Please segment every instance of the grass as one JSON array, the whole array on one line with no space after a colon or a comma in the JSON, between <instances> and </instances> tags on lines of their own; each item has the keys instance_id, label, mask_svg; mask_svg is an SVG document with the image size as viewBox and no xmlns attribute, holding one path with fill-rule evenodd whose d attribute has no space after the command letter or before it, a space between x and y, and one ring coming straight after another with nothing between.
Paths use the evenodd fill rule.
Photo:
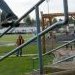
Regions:
<instances>
[{"instance_id":1,"label":"grass","mask_svg":"<svg viewBox=\"0 0 75 75\"><path fill-rule=\"evenodd\" d=\"M31 58L32 57L13 57L9 58L4 60L5 61L0 62L0 75L25 75L26 72L28 72L32 71L32 66L31 61L32 63Z\"/></svg>"},{"instance_id":2,"label":"grass","mask_svg":"<svg viewBox=\"0 0 75 75\"><path fill-rule=\"evenodd\" d=\"M10 57L0 62L0 75L25 75L25 73L30 72L33 70L33 62L32 60L33 56L29 56L31 57ZM31 43L31 44L23 48L23 54L38 54L38 51L36 43ZM5 35L5 37L2 37L0 40L0 42L6 42L4 41L9 42L15 42L17 38L18 35ZM0 55L3 55L7 53L16 47L17 46L0 46ZM49 63L50 61L51 63L53 59L53 55L49 56L51 55L46 55L48 56L44 56L43 59L45 65ZM25 40L26 41L32 37L33 35L30 34L30 35L25 34L27 35L24 34L23 36ZM35 62L34 67L36 69L38 69L39 64L39 60L37 58L34 62Z\"/></svg>"},{"instance_id":3,"label":"grass","mask_svg":"<svg viewBox=\"0 0 75 75\"><path fill-rule=\"evenodd\" d=\"M1 62L0 63L0 75L25 75L27 73L32 71L33 69L33 64L32 57L10 57L12 58L8 58L4 60ZM47 65L48 61L52 61L52 57L49 57L48 55L46 56L45 56L43 60L45 61L45 65L46 63ZM35 62L34 68L37 69L38 69L39 65L39 63L37 59ZM46 60L46 58L47 58L47 59Z\"/></svg>"},{"instance_id":4,"label":"grass","mask_svg":"<svg viewBox=\"0 0 75 75\"><path fill-rule=\"evenodd\" d=\"M31 43L31 44L23 48L23 54L37 54L38 53L37 48L36 42L35 44L33 43ZM9 42L13 43L14 42L15 43L18 36L18 34L16 35L12 35L8 34L10 35L6 35L1 38L0 39L1 44L2 42L5 43L11 43ZM0 55L2 55L9 52L10 51L15 48L16 48L16 44L15 46L0 46ZM24 38L25 42L32 37L33 37L33 34L22 34L23 38Z\"/></svg>"},{"instance_id":5,"label":"grass","mask_svg":"<svg viewBox=\"0 0 75 75\"><path fill-rule=\"evenodd\" d=\"M50 55L45 55L45 56L43 56L43 66L48 65L48 64L52 64L54 58L54 55L52 53ZM34 69L37 69L39 65L38 63L39 63L39 59L38 58L34 60ZM38 62L38 63L37 63Z\"/></svg>"},{"instance_id":6,"label":"grass","mask_svg":"<svg viewBox=\"0 0 75 75\"><path fill-rule=\"evenodd\" d=\"M8 46L10 47L6 46L0 46L0 55L4 55L4 54L9 52L10 51L16 47L12 46Z\"/></svg>"},{"instance_id":7,"label":"grass","mask_svg":"<svg viewBox=\"0 0 75 75\"><path fill-rule=\"evenodd\" d=\"M9 34L8 35L4 35L1 39L0 37L0 42L16 42L16 38L17 39L19 34L13 34L15 35L11 34L13 35ZM23 37L25 41L26 41L35 35L32 34L21 34Z\"/></svg>"},{"instance_id":8,"label":"grass","mask_svg":"<svg viewBox=\"0 0 75 75\"><path fill-rule=\"evenodd\" d=\"M24 55L27 54L38 54L37 45L35 44L31 44L27 46L22 49ZM0 55L3 55L16 48L16 46L0 46Z\"/></svg>"}]
</instances>

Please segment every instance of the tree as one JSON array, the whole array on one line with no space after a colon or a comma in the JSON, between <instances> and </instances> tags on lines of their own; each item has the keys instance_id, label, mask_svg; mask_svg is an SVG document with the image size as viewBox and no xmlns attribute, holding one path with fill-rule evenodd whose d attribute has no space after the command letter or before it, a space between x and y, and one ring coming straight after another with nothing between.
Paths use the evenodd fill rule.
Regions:
<instances>
[{"instance_id":1,"label":"tree","mask_svg":"<svg viewBox=\"0 0 75 75\"><path fill-rule=\"evenodd\" d=\"M32 18L31 20L31 17L28 15L27 17L23 19L23 23L24 22L26 26L34 26L36 22L35 19Z\"/></svg>"},{"instance_id":2,"label":"tree","mask_svg":"<svg viewBox=\"0 0 75 75\"><path fill-rule=\"evenodd\" d=\"M24 22L27 26L32 25L32 21L29 15L27 17L23 19Z\"/></svg>"},{"instance_id":3,"label":"tree","mask_svg":"<svg viewBox=\"0 0 75 75\"><path fill-rule=\"evenodd\" d=\"M55 19L54 17L52 23L56 23L57 21L56 17Z\"/></svg>"}]
</instances>

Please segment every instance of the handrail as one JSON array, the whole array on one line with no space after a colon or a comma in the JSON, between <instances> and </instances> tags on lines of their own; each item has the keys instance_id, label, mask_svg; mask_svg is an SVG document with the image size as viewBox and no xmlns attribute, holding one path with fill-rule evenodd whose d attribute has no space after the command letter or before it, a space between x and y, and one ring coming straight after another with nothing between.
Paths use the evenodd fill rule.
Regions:
<instances>
[{"instance_id":1,"label":"handrail","mask_svg":"<svg viewBox=\"0 0 75 75\"><path fill-rule=\"evenodd\" d=\"M63 24L68 21L60 21L62 22L58 22L49 27L42 32L41 32L28 41L22 44L16 48L9 52L7 54L0 58L0 61L6 58L11 55L17 51L19 51L17 50L26 46L32 42L37 39L37 36L41 36L48 32L50 30L54 28L55 25L55 28L58 24L61 25L59 24Z\"/></svg>"},{"instance_id":2,"label":"handrail","mask_svg":"<svg viewBox=\"0 0 75 75\"><path fill-rule=\"evenodd\" d=\"M19 22L30 13L36 8L34 7L37 7L46 0L41 0L37 3L26 13L19 19L15 22L17 23Z\"/></svg>"},{"instance_id":3,"label":"handrail","mask_svg":"<svg viewBox=\"0 0 75 75\"><path fill-rule=\"evenodd\" d=\"M0 35L0 38L5 34L13 27L17 24L25 17L35 9L35 5L37 8L41 3L45 1L46 0L40 0L39 2L34 5L31 9L20 18L16 21L13 22L12 26L11 26L5 31Z\"/></svg>"},{"instance_id":4,"label":"handrail","mask_svg":"<svg viewBox=\"0 0 75 75\"><path fill-rule=\"evenodd\" d=\"M6 58L11 55L17 51L19 51L17 50L26 46L33 41L37 39L38 36L41 36L45 34L49 31L55 28L59 25L61 24L61 25L69 23L68 22L68 9L67 0L63 0L64 4L64 10L65 20L63 21L58 22L53 24L53 25L50 26L46 29L38 34L36 34L38 35L34 37L25 43L24 43L11 51L2 57L1 56L0 61ZM22 18L17 21L18 22L27 15L24 15ZM43 0L39 1L42 2L43 2ZM34 8L35 7L31 8L34 9ZM32 11L31 9L30 12ZM29 13L29 12L28 11L28 13Z\"/></svg>"},{"instance_id":5,"label":"handrail","mask_svg":"<svg viewBox=\"0 0 75 75\"><path fill-rule=\"evenodd\" d=\"M41 56L44 56L53 52L60 49L61 48L75 41L75 39L72 40L60 46L55 48L56 49L53 49L48 52L47 52ZM35 57L35 58L32 59L34 60L39 59L37 58L39 57Z\"/></svg>"},{"instance_id":6,"label":"handrail","mask_svg":"<svg viewBox=\"0 0 75 75\"><path fill-rule=\"evenodd\" d=\"M70 56L62 60L60 60L52 64L62 63L60 62L62 62L70 59L75 57L75 55L71 55L73 56Z\"/></svg>"},{"instance_id":7,"label":"handrail","mask_svg":"<svg viewBox=\"0 0 75 75\"><path fill-rule=\"evenodd\" d=\"M64 6L64 11L65 15L64 13L65 17L65 21L63 23L64 26L67 22L68 24L68 7L67 0L63 0ZM60 46L42 55L44 56L48 54L61 48L70 43L66 43L66 44ZM36 57L32 59L37 59L39 57ZM51 30L57 27L53 26L55 27L51 29ZM58 25L60 25L59 23ZM52 25L51 24L51 26L52 26ZM56 26L57 26L57 25L56 24Z\"/></svg>"},{"instance_id":8,"label":"handrail","mask_svg":"<svg viewBox=\"0 0 75 75\"><path fill-rule=\"evenodd\" d=\"M0 33L0 38L9 31L9 30L13 27L9 26L6 31L4 31L1 35Z\"/></svg>"}]
</instances>

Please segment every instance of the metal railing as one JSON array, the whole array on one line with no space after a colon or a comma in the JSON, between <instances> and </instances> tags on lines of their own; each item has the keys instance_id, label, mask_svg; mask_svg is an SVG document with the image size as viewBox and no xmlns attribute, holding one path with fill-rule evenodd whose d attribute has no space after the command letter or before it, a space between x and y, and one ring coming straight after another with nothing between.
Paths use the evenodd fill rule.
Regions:
<instances>
[{"instance_id":1,"label":"metal railing","mask_svg":"<svg viewBox=\"0 0 75 75\"><path fill-rule=\"evenodd\" d=\"M59 25L63 25L68 23L68 7L67 0L63 0L64 7L64 11L65 19L66 20L58 22L53 24L43 31L39 33L31 39L28 41L24 43L18 47L9 52L2 57L0 58L0 62L1 61L11 55L17 51L19 51L17 50L26 46L38 38L38 39L43 35L47 33L49 31L54 29ZM36 9L37 12L39 9L37 11L38 6L43 2L46 0L41 0L34 6L25 14L19 19L17 21L13 22L13 26L10 27L2 34L0 36L1 37L6 33L14 26L17 24L25 17L35 9ZM43 54L39 52L39 59L43 57L40 57L41 54ZM41 73L40 71L41 75L43 72L41 71L44 71L40 68ZM37 20L37 25L38 23L38 19L36 17ZM39 13L38 15L35 17L39 16ZM59 49L58 47L57 49ZM37 13L36 12L36 14L37 14ZM39 43L39 40L38 41ZM55 50L56 50L56 49L55 48ZM54 51L54 50L53 49L53 51ZM41 64L41 61L40 62Z\"/></svg>"},{"instance_id":2,"label":"metal railing","mask_svg":"<svg viewBox=\"0 0 75 75\"><path fill-rule=\"evenodd\" d=\"M24 18L29 14L36 8L34 7L37 7L46 0L41 0L36 4L26 13L19 19L18 20L13 22L12 26L10 26L7 30L3 32L0 36L1 37L5 34L13 27L17 24Z\"/></svg>"},{"instance_id":3,"label":"metal railing","mask_svg":"<svg viewBox=\"0 0 75 75\"><path fill-rule=\"evenodd\" d=\"M56 49L49 50L51 51L44 53L46 54L42 54L43 57L49 54L50 56L51 53L61 49L61 48L74 42L75 42L75 39L72 40L62 45L55 48ZM66 58L53 63L54 64L60 63L64 61L68 60L75 57L75 55L71 55L73 56L66 57ZM32 57L33 65L33 70L34 68L34 63L36 62L33 62L39 58L40 57L34 57L33 59Z\"/></svg>"},{"instance_id":4,"label":"metal railing","mask_svg":"<svg viewBox=\"0 0 75 75\"><path fill-rule=\"evenodd\" d=\"M60 46L55 48L56 49L53 49L48 52L47 52L41 56L44 56L53 52L60 49L65 46L71 44L69 43L75 42L75 39L72 40ZM38 59L38 57L34 57L36 58L33 58L33 60Z\"/></svg>"}]
</instances>

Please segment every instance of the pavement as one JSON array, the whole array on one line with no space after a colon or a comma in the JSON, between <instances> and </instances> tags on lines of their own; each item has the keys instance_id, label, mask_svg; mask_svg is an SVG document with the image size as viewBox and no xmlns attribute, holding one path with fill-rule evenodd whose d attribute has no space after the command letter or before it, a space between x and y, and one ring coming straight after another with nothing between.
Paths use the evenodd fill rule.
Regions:
<instances>
[{"instance_id":1,"label":"pavement","mask_svg":"<svg viewBox=\"0 0 75 75\"><path fill-rule=\"evenodd\" d=\"M38 54L24 54L26 55L22 55L22 57L34 56L38 56ZM8 56L11 57L18 57L15 55L10 55L12 56ZM3 57L5 56L0 56L0 58Z\"/></svg>"}]
</instances>

